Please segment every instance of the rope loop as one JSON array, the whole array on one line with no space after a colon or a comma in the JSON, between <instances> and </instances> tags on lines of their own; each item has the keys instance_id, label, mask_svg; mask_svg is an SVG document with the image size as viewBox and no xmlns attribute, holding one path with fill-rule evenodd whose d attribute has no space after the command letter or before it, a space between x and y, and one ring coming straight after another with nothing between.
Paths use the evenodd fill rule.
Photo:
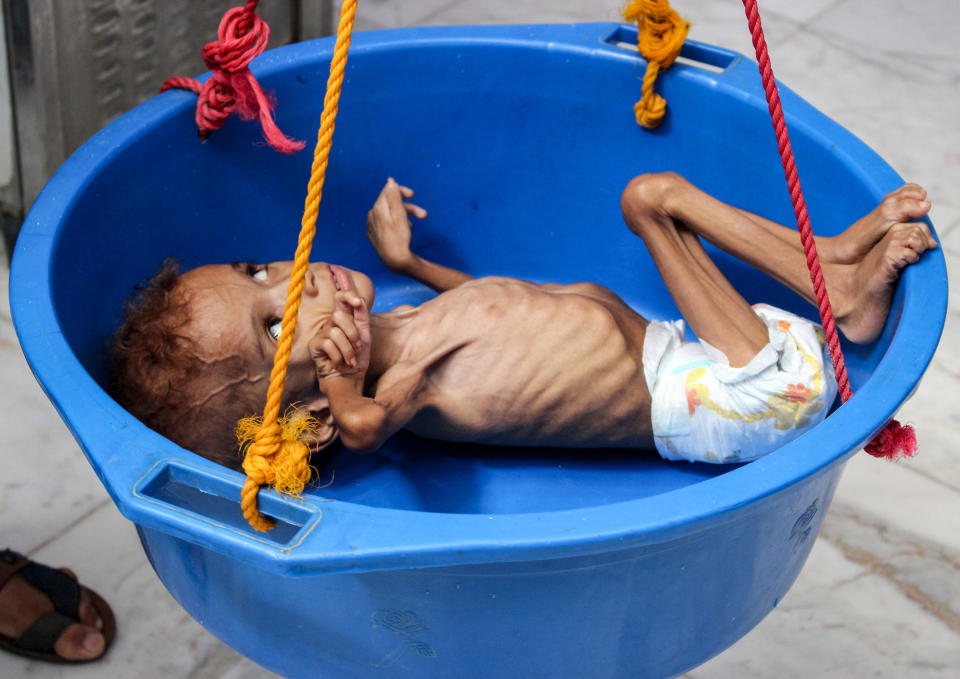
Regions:
<instances>
[{"instance_id":1,"label":"rope loop","mask_svg":"<svg viewBox=\"0 0 960 679\"><path fill-rule=\"evenodd\" d=\"M642 97L636 104L634 108L638 124L649 129L655 128L661 123L666 111L666 102L662 96L654 92L654 85L660 71L669 68L678 56L686 39L690 24L671 8L668 0L635 0L622 11L625 20L638 23L638 49L647 62L642 89Z\"/></svg>"},{"instance_id":2,"label":"rope loop","mask_svg":"<svg viewBox=\"0 0 960 679\"><path fill-rule=\"evenodd\" d=\"M235 110L245 121L259 117L267 143L277 150L288 154L304 148L304 142L290 139L281 132L273 118L274 103L262 90L258 82L249 69L250 62L263 52L269 39L269 25L256 14L257 0L248 0L245 5L229 9L222 18L218 28L218 40L206 44L202 50L202 56L212 75L203 83L190 78L176 77L166 80L161 87L161 93L172 88L189 89L198 95L195 120L200 138L205 140L214 131L220 128Z\"/></svg>"}]
</instances>

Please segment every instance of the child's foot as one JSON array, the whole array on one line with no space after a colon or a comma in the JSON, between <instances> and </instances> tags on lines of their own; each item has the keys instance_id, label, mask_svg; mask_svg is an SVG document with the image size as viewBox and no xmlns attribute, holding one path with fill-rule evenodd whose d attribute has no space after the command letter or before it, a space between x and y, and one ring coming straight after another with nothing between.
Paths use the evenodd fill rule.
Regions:
<instances>
[{"instance_id":1,"label":"child's foot","mask_svg":"<svg viewBox=\"0 0 960 679\"><path fill-rule=\"evenodd\" d=\"M828 284L838 326L851 342L867 343L876 339L882 331L886 321L896 283L903 269L919 260L921 253L938 246L926 224L909 220L922 218L930 210L930 203L925 200L926 192L916 184L907 184L889 195L870 213L855 223L834 240L835 249L829 250L824 262L824 275Z\"/></svg>"},{"instance_id":2,"label":"child's foot","mask_svg":"<svg viewBox=\"0 0 960 679\"><path fill-rule=\"evenodd\" d=\"M818 241L818 247L825 262L852 264L860 262L894 225L922 218L929 212L930 204L926 199L926 190L916 184L908 183L890 193L869 213L852 224L840 235L830 238L824 238L822 246Z\"/></svg>"}]
</instances>

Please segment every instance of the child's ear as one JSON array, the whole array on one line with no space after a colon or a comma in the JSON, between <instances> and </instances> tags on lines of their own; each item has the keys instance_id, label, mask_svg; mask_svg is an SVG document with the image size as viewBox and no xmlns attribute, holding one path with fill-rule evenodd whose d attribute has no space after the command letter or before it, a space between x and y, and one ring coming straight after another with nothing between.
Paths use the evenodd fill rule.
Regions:
<instances>
[{"instance_id":1,"label":"child's ear","mask_svg":"<svg viewBox=\"0 0 960 679\"><path fill-rule=\"evenodd\" d=\"M305 434L305 442L314 450L320 450L330 445L338 437L339 429L333 417L330 407L329 400L325 395L321 394L312 400L300 403L300 407L308 410L311 416L319 422L316 433Z\"/></svg>"}]
</instances>

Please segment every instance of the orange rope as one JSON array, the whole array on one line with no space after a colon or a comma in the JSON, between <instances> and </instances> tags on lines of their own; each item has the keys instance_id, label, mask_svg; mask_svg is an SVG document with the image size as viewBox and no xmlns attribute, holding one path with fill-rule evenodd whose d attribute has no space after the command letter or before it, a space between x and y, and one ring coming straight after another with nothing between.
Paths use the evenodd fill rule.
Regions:
<instances>
[{"instance_id":1,"label":"orange rope","mask_svg":"<svg viewBox=\"0 0 960 679\"><path fill-rule=\"evenodd\" d=\"M316 230L316 223L329 156L357 4L357 0L343 1L314 156L291 278L263 416L252 442L246 446L243 467L248 477L241 493L241 506L244 516L255 530L266 531L274 527L275 522L261 514L256 506L260 486L270 483L280 490L300 492L310 476L308 461L310 451L305 443L285 435L279 416L286 375L312 244Z\"/></svg>"},{"instance_id":2,"label":"orange rope","mask_svg":"<svg viewBox=\"0 0 960 679\"><path fill-rule=\"evenodd\" d=\"M637 123L646 128L656 128L661 122L666 112L666 101L658 94L654 92L654 85L660 71L669 67L679 54L686 38L690 24L681 18L671 7L668 0L635 0L623 10L623 15L626 20L638 23L638 48L641 54L648 62L642 85L642 97L635 105L635 112Z\"/></svg>"}]
</instances>

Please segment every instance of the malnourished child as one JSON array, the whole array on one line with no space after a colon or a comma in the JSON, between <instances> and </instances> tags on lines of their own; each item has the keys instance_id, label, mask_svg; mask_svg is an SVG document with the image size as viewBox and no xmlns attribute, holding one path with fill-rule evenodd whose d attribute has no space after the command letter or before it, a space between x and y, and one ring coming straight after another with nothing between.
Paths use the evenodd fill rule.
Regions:
<instances>
[{"instance_id":1,"label":"malnourished child","mask_svg":"<svg viewBox=\"0 0 960 679\"><path fill-rule=\"evenodd\" d=\"M639 175L622 192L622 211L628 227L644 240L674 300L700 341L683 341L684 321L650 323L609 290L591 283L537 284L504 277L474 278L411 253L409 216L424 218L426 211L408 201L414 192L389 179L368 216L367 234L385 266L441 292L425 303L371 315L375 289L367 275L323 262L310 265L286 381L285 400L309 411L323 426L313 442L320 449L339 437L348 449L371 452L401 427L430 438L500 445L656 448L664 458L720 462L745 461L769 453L823 419L837 390L820 327L807 320L767 305L750 306L721 273L702 246L700 236L813 300L813 291L797 232L713 199L676 174ZM233 430L238 418L261 411L267 388L292 263L207 265L181 274L167 265L132 302L115 339L115 395L139 419L180 445L232 467L240 465ZM899 274L937 244L921 219L931 207L922 188L907 183L837 237L818 238L818 247L838 326L851 342L871 342L882 332Z\"/></svg>"}]
</instances>

